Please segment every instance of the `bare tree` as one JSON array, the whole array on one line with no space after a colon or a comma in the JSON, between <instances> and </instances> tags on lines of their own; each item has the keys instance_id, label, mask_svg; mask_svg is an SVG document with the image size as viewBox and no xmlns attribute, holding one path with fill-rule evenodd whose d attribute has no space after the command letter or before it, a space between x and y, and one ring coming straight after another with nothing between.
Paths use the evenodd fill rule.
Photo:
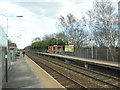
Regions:
<instances>
[{"instance_id":1,"label":"bare tree","mask_svg":"<svg viewBox=\"0 0 120 90\"><path fill-rule=\"evenodd\" d=\"M91 31L91 32L93 35L92 39L94 39L99 46L104 46L108 47L110 52L112 56L113 61L114 59L112 51L112 47L115 47L116 45L116 43L118 39L118 30L117 23L117 19L115 15L115 9L110 1L106 0L101 0L99 3L97 0L94 4L93 9L89 11L88 12L89 19L88 19Z\"/></svg>"},{"instance_id":2,"label":"bare tree","mask_svg":"<svg viewBox=\"0 0 120 90\"><path fill-rule=\"evenodd\" d=\"M64 31L64 33L65 37L66 35L65 40L68 41L68 44L72 44L76 46L77 47L82 46L84 41L86 40L86 37L87 35L83 28L83 26L81 20L75 18L73 14L69 13L66 17L62 16L59 18L59 23L60 29L61 27Z\"/></svg>"}]
</instances>

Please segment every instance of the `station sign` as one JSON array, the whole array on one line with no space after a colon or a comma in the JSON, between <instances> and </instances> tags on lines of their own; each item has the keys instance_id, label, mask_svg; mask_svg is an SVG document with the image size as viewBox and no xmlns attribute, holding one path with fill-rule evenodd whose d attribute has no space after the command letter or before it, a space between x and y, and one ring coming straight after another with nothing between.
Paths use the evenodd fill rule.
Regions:
<instances>
[{"instance_id":1,"label":"station sign","mask_svg":"<svg viewBox=\"0 0 120 90\"><path fill-rule=\"evenodd\" d=\"M74 52L74 45L65 45L65 52Z\"/></svg>"}]
</instances>

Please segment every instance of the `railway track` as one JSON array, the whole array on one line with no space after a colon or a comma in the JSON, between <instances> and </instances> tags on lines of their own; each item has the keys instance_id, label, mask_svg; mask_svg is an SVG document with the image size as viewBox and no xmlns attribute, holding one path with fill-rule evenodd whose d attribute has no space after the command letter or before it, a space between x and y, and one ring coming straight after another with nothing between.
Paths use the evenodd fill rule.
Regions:
<instances>
[{"instance_id":1,"label":"railway track","mask_svg":"<svg viewBox=\"0 0 120 90\"><path fill-rule=\"evenodd\" d=\"M31 56L30 54L26 54L34 61L46 71L55 79L62 84L65 88L71 90L69 89L77 88L81 88L83 90L89 90L86 86L82 85L81 84L76 82L70 78L63 74L62 74L58 71L54 69L52 69L57 67L52 67L52 68L48 66L49 65L44 64L43 59L37 58L39 57ZM39 60L40 60L40 61L39 62ZM48 64L48 63L47 62L47 64Z\"/></svg>"},{"instance_id":2,"label":"railway track","mask_svg":"<svg viewBox=\"0 0 120 90\"><path fill-rule=\"evenodd\" d=\"M38 56L34 54L34 57L32 52L32 54L29 53L28 56L31 58L44 69L50 74L59 82L64 86L67 88L82 88L86 89L101 88L113 88L117 90L120 89L119 84L119 79L113 77L109 77L100 73L96 73L96 72L81 68L77 66L58 61L57 62L55 61L51 58L49 58L49 59L44 57L44 59L41 59L40 56Z\"/></svg>"},{"instance_id":3,"label":"railway track","mask_svg":"<svg viewBox=\"0 0 120 90\"><path fill-rule=\"evenodd\" d=\"M54 58L51 58L51 60L49 56L49 59L48 58L42 57L43 58L48 60L51 62L66 68L76 72L80 73L89 77L100 81L104 83L108 84L117 88L120 88L120 79L119 78L104 74L96 71L90 70L87 69L79 66L73 65L75 64L66 63L62 61L56 59L54 61ZM57 62L55 61L57 60Z\"/></svg>"}]
</instances>

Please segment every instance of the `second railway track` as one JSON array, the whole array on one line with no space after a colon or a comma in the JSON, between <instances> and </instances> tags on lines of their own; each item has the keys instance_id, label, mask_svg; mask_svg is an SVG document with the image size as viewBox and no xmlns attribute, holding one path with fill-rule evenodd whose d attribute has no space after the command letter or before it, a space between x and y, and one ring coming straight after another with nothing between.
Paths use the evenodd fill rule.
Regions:
<instances>
[{"instance_id":1,"label":"second railway track","mask_svg":"<svg viewBox=\"0 0 120 90\"><path fill-rule=\"evenodd\" d=\"M93 71L91 72L90 70L86 70L78 67L74 65L68 64L61 62L56 62L50 58L49 59L45 58L44 59L37 55L32 53L28 53L27 55L31 58L39 65L45 70L59 82L66 88L77 88L90 89L97 88L101 89L106 88L113 88L117 90L119 90L120 89L119 84L119 79L107 76L100 73L97 73Z\"/></svg>"}]
</instances>

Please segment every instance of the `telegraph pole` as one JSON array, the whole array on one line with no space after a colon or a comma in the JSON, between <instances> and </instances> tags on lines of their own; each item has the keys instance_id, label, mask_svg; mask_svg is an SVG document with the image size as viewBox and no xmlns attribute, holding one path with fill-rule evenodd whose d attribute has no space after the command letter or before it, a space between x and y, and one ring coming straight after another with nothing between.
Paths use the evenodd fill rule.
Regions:
<instances>
[{"instance_id":1,"label":"telegraph pole","mask_svg":"<svg viewBox=\"0 0 120 90\"><path fill-rule=\"evenodd\" d=\"M118 39L118 45L120 48L120 0L118 3L118 34L119 32Z\"/></svg>"}]
</instances>

